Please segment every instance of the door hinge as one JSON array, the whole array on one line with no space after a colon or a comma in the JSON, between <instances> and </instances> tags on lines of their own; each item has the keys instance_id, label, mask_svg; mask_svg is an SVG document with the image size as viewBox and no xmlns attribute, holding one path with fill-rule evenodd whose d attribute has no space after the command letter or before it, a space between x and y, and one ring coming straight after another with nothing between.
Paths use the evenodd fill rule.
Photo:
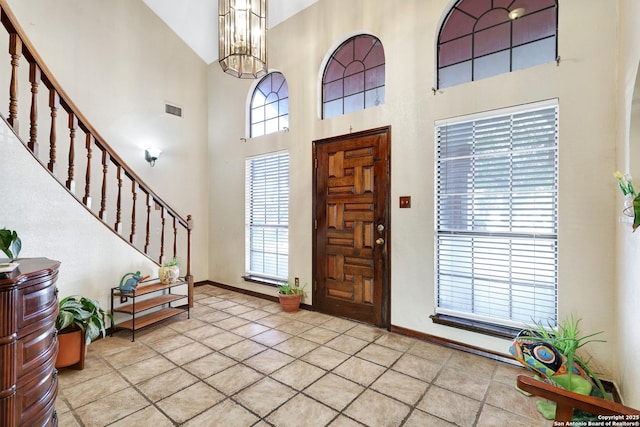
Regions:
<instances>
[{"instance_id":1,"label":"door hinge","mask_svg":"<svg viewBox=\"0 0 640 427\"><path fill-rule=\"evenodd\" d=\"M314 229L317 230L318 226L317 219L315 219L314 222Z\"/></svg>"},{"instance_id":2,"label":"door hinge","mask_svg":"<svg viewBox=\"0 0 640 427\"><path fill-rule=\"evenodd\" d=\"M317 169L318 165L318 159L316 156L314 159L314 168Z\"/></svg>"}]
</instances>

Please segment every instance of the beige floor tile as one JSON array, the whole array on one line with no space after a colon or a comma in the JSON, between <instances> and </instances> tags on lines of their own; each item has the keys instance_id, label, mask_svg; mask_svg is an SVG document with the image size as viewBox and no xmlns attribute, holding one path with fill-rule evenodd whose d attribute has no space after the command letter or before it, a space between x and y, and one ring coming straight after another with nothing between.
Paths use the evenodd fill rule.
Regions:
<instances>
[{"instance_id":1,"label":"beige floor tile","mask_svg":"<svg viewBox=\"0 0 640 427\"><path fill-rule=\"evenodd\" d=\"M167 336L151 342L147 344L155 350L161 353L165 353L175 349L181 348L186 346L194 342L193 340L181 334L175 333L173 335Z\"/></svg>"},{"instance_id":2,"label":"beige floor tile","mask_svg":"<svg viewBox=\"0 0 640 427\"><path fill-rule=\"evenodd\" d=\"M496 381L491 381L487 394L486 403L498 408L504 409L516 414L532 419L543 419L537 410L536 405L537 397L527 397L516 389L514 384L506 384Z\"/></svg>"},{"instance_id":3,"label":"beige floor tile","mask_svg":"<svg viewBox=\"0 0 640 427\"><path fill-rule=\"evenodd\" d=\"M375 390L383 394L394 398L412 406L423 396L429 384L425 382L391 370L385 373L371 385L371 389Z\"/></svg>"},{"instance_id":4,"label":"beige floor tile","mask_svg":"<svg viewBox=\"0 0 640 427\"><path fill-rule=\"evenodd\" d=\"M345 335L340 335L325 344L326 346L345 353L352 355L356 353L366 346L368 343L367 341L357 338Z\"/></svg>"},{"instance_id":5,"label":"beige floor tile","mask_svg":"<svg viewBox=\"0 0 640 427\"><path fill-rule=\"evenodd\" d=\"M407 420L403 427L451 427L456 425L419 410L415 409L411 414ZM500 426L501 427L510 425L509 424L505 424Z\"/></svg>"},{"instance_id":6,"label":"beige floor tile","mask_svg":"<svg viewBox=\"0 0 640 427\"><path fill-rule=\"evenodd\" d=\"M505 363L498 363L493 378L495 380L507 384L515 384L518 375L527 375L532 376L533 374L522 366L518 366L512 365Z\"/></svg>"},{"instance_id":7,"label":"beige floor tile","mask_svg":"<svg viewBox=\"0 0 640 427\"><path fill-rule=\"evenodd\" d=\"M296 394L292 389L270 378L264 378L264 379L247 388L235 395L235 400L242 405L262 417L268 414L288 400Z\"/></svg>"},{"instance_id":8,"label":"beige floor tile","mask_svg":"<svg viewBox=\"0 0 640 427\"><path fill-rule=\"evenodd\" d=\"M184 334L190 338L194 340L199 342L205 339L221 333L225 332L225 330L208 324L203 322L203 326L186 331Z\"/></svg>"},{"instance_id":9,"label":"beige floor tile","mask_svg":"<svg viewBox=\"0 0 640 427\"><path fill-rule=\"evenodd\" d=\"M154 326L145 328L139 331L136 331L135 337L136 341L141 342L146 344L150 344L157 340L165 338L170 336L174 336L178 333L176 331L163 325L164 324L160 324ZM131 341L131 331L125 330L119 330L114 337L127 338Z\"/></svg>"},{"instance_id":10,"label":"beige floor tile","mask_svg":"<svg viewBox=\"0 0 640 427\"><path fill-rule=\"evenodd\" d=\"M496 362L486 358L472 354L463 352L454 352L446 363L446 367L464 372L468 372L474 376L489 379L493 377L493 374L497 367L498 362ZM470 367L473 367L472 372Z\"/></svg>"},{"instance_id":11,"label":"beige floor tile","mask_svg":"<svg viewBox=\"0 0 640 427\"><path fill-rule=\"evenodd\" d=\"M441 388L433 385L427 392L421 401L418 403L417 408L443 419L463 427L469 427L474 425L481 403L475 400Z\"/></svg>"},{"instance_id":12,"label":"beige floor tile","mask_svg":"<svg viewBox=\"0 0 640 427\"><path fill-rule=\"evenodd\" d=\"M266 418L267 420L278 427L299 427L302 419L305 427L325 427L338 413L330 408L301 394L298 394L288 401L274 412Z\"/></svg>"},{"instance_id":13,"label":"beige floor tile","mask_svg":"<svg viewBox=\"0 0 640 427\"><path fill-rule=\"evenodd\" d=\"M486 392L490 382L485 378L476 376L472 370L469 370L462 372L458 370L445 367L441 371L434 384L444 388L477 400L483 400Z\"/></svg>"},{"instance_id":14,"label":"beige floor tile","mask_svg":"<svg viewBox=\"0 0 640 427\"><path fill-rule=\"evenodd\" d=\"M386 333L384 330L374 327L360 324L345 332L345 334L351 336L370 342L374 341Z\"/></svg>"},{"instance_id":15,"label":"beige floor tile","mask_svg":"<svg viewBox=\"0 0 640 427\"><path fill-rule=\"evenodd\" d=\"M69 387L65 387L65 398L72 408L78 408L98 399L111 395L127 388L129 384L119 376L113 373L109 373L74 385Z\"/></svg>"},{"instance_id":16,"label":"beige floor tile","mask_svg":"<svg viewBox=\"0 0 640 427\"><path fill-rule=\"evenodd\" d=\"M264 375L248 367L241 364L237 364L207 378L206 382L227 396L231 396L246 387L261 380L264 376Z\"/></svg>"},{"instance_id":17,"label":"beige floor tile","mask_svg":"<svg viewBox=\"0 0 640 427\"><path fill-rule=\"evenodd\" d=\"M209 308L207 312L196 316L200 320L205 322L214 324L218 322L222 321L231 317L231 315L225 312L220 311Z\"/></svg>"},{"instance_id":18,"label":"beige floor tile","mask_svg":"<svg viewBox=\"0 0 640 427\"><path fill-rule=\"evenodd\" d=\"M343 333L359 325L356 322L336 317L332 317L332 318L322 324L323 328L332 330L336 332Z\"/></svg>"},{"instance_id":19,"label":"beige floor tile","mask_svg":"<svg viewBox=\"0 0 640 427\"><path fill-rule=\"evenodd\" d=\"M343 415L339 415L336 419L329 424L329 427L361 427L364 425Z\"/></svg>"},{"instance_id":20,"label":"beige floor tile","mask_svg":"<svg viewBox=\"0 0 640 427\"><path fill-rule=\"evenodd\" d=\"M213 353L184 365L183 368L200 379L205 379L235 364L237 362L230 358L218 353Z\"/></svg>"},{"instance_id":21,"label":"beige floor tile","mask_svg":"<svg viewBox=\"0 0 640 427\"><path fill-rule=\"evenodd\" d=\"M323 344L333 339L339 335L339 333L335 331L324 328L322 326L316 327L308 330L303 334L304 339L315 342L319 344Z\"/></svg>"},{"instance_id":22,"label":"beige floor tile","mask_svg":"<svg viewBox=\"0 0 640 427\"><path fill-rule=\"evenodd\" d=\"M59 390L59 391L54 404L56 411L59 415L62 414L69 412L71 409L67 403L65 398L64 398L62 390Z\"/></svg>"},{"instance_id":23,"label":"beige floor tile","mask_svg":"<svg viewBox=\"0 0 640 427\"><path fill-rule=\"evenodd\" d=\"M207 295L203 298L198 299L198 303L207 305L219 303L223 301L221 298L214 296Z\"/></svg>"},{"instance_id":24,"label":"beige floor tile","mask_svg":"<svg viewBox=\"0 0 640 427\"><path fill-rule=\"evenodd\" d=\"M238 302L234 301L230 299L224 299L224 298L220 300L209 304L210 307L218 310L222 310L228 308L238 305Z\"/></svg>"},{"instance_id":25,"label":"beige floor tile","mask_svg":"<svg viewBox=\"0 0 640 427\"><path fill-rule=\"evenodd\" d=\"M251 339L264 345L271 347L283 342L292 337L292 335L279 331L272 329L254 336Z\"/></svg>"},{"instance_id":26,"label":"beige floor tile","mask_svg":"<svg viewBox=\"0 0 640 427\"><path fill-rule=\"evenodd\" d=\"M485 404L482 409L480 416L476 425L478 427L496 427L500 426L519 427L541 427L553 425L553 422L540 419L536 420L528 418Z\"/></svg>"},{"instance_id":27,"label":"beige floor tile","mask_svg":"<svg viewBox=\"0 0 640 427\"><path fill-rule=\"evenodd\" d=\"M423 381L430 382L433 380L442 368L442 365L433 361L409 354L404 354L392 367L393 370L397 371L416 378Z\"/></svg>"},{"instance_id":28,"label":"beige floor tile","mask_svg":"<svg viewBox=\"0 0 640 427\"><path fill-rule=\"evenodd\" d=\"M206 325L206 323L200 320L193 318L189 318L183 319L179 317L175 317L167 322L167 326L175 331L183 333Z\"/></svg>"},{"instance_id":29,"label":"beige floor tile","mask_svg":"<svg viewBox=\"0 0 640 427\"><path fill-rule=\"evenodd\" d=\"M394 364L395 361L402 356L402 352L381 346L374 343L370 344L362 350L355 355L359 357L370 361L386 367L389 367Z\"/></svg>"},{"instance_id":30,"label":"beige floor tile","mask_svg":"<svg viewBox=\"0 0 640 427\"><path fill-rule=\"evenodd\" d=\"M293 335L303 334L306 331L315 327L312 324L295 320L291 320L281 324L275 327L277 330Z\"/></svg>"},{"instance_id":31,"label":"beige floor tile","mask_svg":"<svg viewBox=\"0 0 640 427\"><path fill-rule=\"evenodd\" d=\"M105 357L109 364L115 368L120 369L158 355L158 352L143 344L137 344L128 349Z\"/></svg>"},{"instance_id":32,"label":"beige floor tile","mask_svg":"<svg viewBox=\"0 0 640 427\"><path fill-rule=\"evenodd\" d=\"M155 356L124 368L120 372L125 378L133 384L137 384L150 378L155 377L175 368L175 364L174 364L162 356Z\"/></svg>"},{"instance_id":33,"label":"beige floor tile","mask_svg":"<svg viewBox=\"0 0 640 427\"><path fill-rule=\"evenodd\" d=\"M182 423L192 418L213 406L217 403L225 399L225 396L204 383L199 382L156 403L158 407L173 420L178 423Z\"/></svg>"},{"instance_id":34,"label":"beige floor tile","mask_svg":"<svg viewBox=\"0 0 640 427\"><path fill-rule=\"evenodd\" d=\"M137 343L132 343L130 334L121 334L123 335L108 336L102 339L97 340L91 343L91 345L87 348L104 356L109 356L125 350L129 350L133 347L141 345Z\"/></svg>"},{"instance_id":35,"label":"beige floor tile","mask_svg":"<svg viewBox=\"0 0 640 427\"><path fill-rule=\"evenodd\" d=\"M149 405L145 398L132 388L128 388L117 393L99 399L76 410L76 414L80 419L85 427L99 427L104 426L124 418L131 414L136 412Z\"/></svg>"},{"instance_id":36,"label":"beige floor tile","mask_svg":"<svg viewBox=\"0 0 640 427\"><path fill-rule=\"evenodd\" d=\"M349 356L341 352L325 347L319 347L301 357L301 359L311 364L322 368L326 370L331 370L346 360Z\"/></svg>"},{"instance_id":37,"label":"beige floor tile","mask_svg":"<svg viewBox=\"0 0 640 427\"><path fill-rule=\"evenodd\" d=\"M101 358L95 358L85 359L85 366L83 370L77 370L69 368L63 368L59 370L59 375L58 377L60 386L66 388L72 385L85 382L90 379L98 377L113 372L112 368L105 363ZM87 357L92 354L92 346L89 346Z\"/></svg>"},{"instance_id":38,"label":"beige floor tile","mask_svg":"<svg viewBox=\"0 0 640 427\"><path fill-rule=\"evenodd\" d=\"M58 415L58 426L63 427L81 427L72 412L66 412L68 413L63 413Z\"/></svg>"},{"instance_id":39,"label":"beige floor tile","mask_svg":"<svg viewBox=\"0 0 640 427\"><path fill-rule=\"evenodd\" d=\"M399 351L404 352L411 348L415 342L415 339L393 333L387 333L382 335L377 339L375 341L376 344L390 348Z\"/></svg>"},{"instance_id":40,"label":"beige floor tile","mask_svg":"<svg viewBox=\"0 0 640 427\"><path fill-rule=\"evenodd\" d=\"M416 356L441 364L446 363L454 352L454 350L430 343L421 341L416 341L412 347L406 352L412 355Z\"/></svg>"},{"instance_id":41,"label":"beige floor tile","mask_svg":"<svg viewBox=\"0 0 640 427\"><path fill-rule=\"evenodd\" d=\"M329 373L305 389L304 393L339 411L343 410L349 404L364 390L364 387L336 375Z\"/></svg>"},{"instance_id":42,"label":"beige floor tile","mask_svg":"<svg viewBox=\"0 0 640 427\"><path fill-rule=\"evenodd\" d=\"M259 324L254 322L250 322L239 327L232 329L231 332L240 336L247 338L252 337L259 334L269 330L270 328L264 325Z\"/></svg>"},{"instance_id":43,"label":"beige floor tile","mask_svg":"<svg viewBox=\"0 0 640 427\"><path fill-rule=\"evenodd\" d=\"M296 360L291 363L283 367L269 376L292 387L297 390L301 390L321 377L327 372L322 369L299 360Z\"/></svg>"},{"instance_id":44,"label":"beige floor tile","mask_svg":"<svg viewBox=\"0 0 640 427\"><path fill-rule=\"evenodd\" d=\"M253 341L247 339L239 342L221 350L221 354L222 353L238 361L242 361L251 357L267 349L267 347Z\"/></svg>"},{"instance_id":45,"label":"beige floor tile","mask_svg":"<svg viewBox=\"0 0 640 427\"><path fill-rule=\"evenodd\" d=\"M200 341L204 344L213 349L218 350L228 347L239 342L244 338L229 332L222 332L222 333L211 336Z\"/></svg>"},{"instance_id":46,"label":"beige floor tile","mask_svg":"<svg viewBox=\"0 0 640 427\"><path fill-rule=\"evenodd\" d=\"M190 362L205 356L212 353L212 349L198 342L193 342L183 347L181 347L164 353L165 358L166 357L178 365L182 365Z\"/></svg>"},{"instance_id":47,"label":"beige floor tile","mask_svg":"<svg viewBox=\"0 0 640 427\"><path fill-rule=\"evenodd\" d=\"M372 362L356 357L350 357L348 360L336 367L333 371L334 373L339 375L364 386L368 386L380 376L384 372L386 368Z\"/></svg>"},{"instance_id":48,"label":"beige floor tile","mask_svg":"<svg viewBox=\"0 0 640 427\"><path fill-rule=\"evenodd\" d=\"M318 347L318 344L307 340L300 337L294 337L274 346L275 349L282 352L294 357L300 357Z\"/></svg>"},{"instance_id":49,"label":"beige floor tile","mask_svg":"<svg viewBox=\"0 0 640 427\"><path fill-rule=\"evenodd\" d=\"M231 307L222 309L222 311L226 312L235 316L254 310L252 309L254 308L246 305L237 305Z\"/></svg>"},{"instance_id":50,"label":"beige floor tile","mask_svg":"<svg viewBox=\"0 0 640 427\"><path fill-rule=\"evenodd\" d=\"M352 404L347 407L344 413L349 416L368 426L399 426L409 413L411 408L406 405L372 390L366 390L363 394L356 399Z\"/></svg>"},{"instance_id":51,"label":"beige floor tile","mask_svg":"<svg viewBox=\"0 0 640 427\"><path fill-rule=\"evenodd\" d=\"M268 349L244 361L244 364L264 374L269 374L292 362L294 358L279 351Z\"/></svg>"},{"instance_id":52,"label":"beige floor tile","mask_svg":"<svg viewBox=\"0 0 640 427\"><path fill-rule=\"evenodd\" d=\"M266 326L273 328L277 327L283 324L288 322L289 320L277 314L272 314L270 315L262 318L255 321Z\"/></svg>"},{"instance_id":53,"label":"beige floor tile","mask_svg":"<svg viewBox=\"0 0 640 427\"><path fill-rule=\"evenodd\" d=\"M252 308L252 310L238 315L238 317L251 321L255 321L262 318L269 316L271 314L263 310Z\"/></svg>"},{"instance_id":54,"label":"beige floor tile","mask_svg":"<svg viewBox=\"0 0 640 427\"><path fill-rule=\"evenodd\" d=\"M109 426L112 427L121 427L142 426L165 427L173 427L174 423L164 415L156 408L152 406L149 406L128 416ZM64 423L59 426L63 427Z\"/></svg>"},{"instance_id":55,"label":"beige floor tile","mask_svg":"<svg viewBox=\"0 0 640 427\"><path fill-rule=\"evenodd\" d=\"M209 409L203 413L185 423L183 427L205 427L220 426L249 427L254 425L259 419L258 417L233 401L227 399L222 402Z\"/></svg>"},{"instance_id":56,"label":"beige floor tile","mask_svg":"<svg viewBox=\"0 0 640 427\"><path fill-rule=\"evenodd\" d=\"M180 368L176 368L161 375L149 379L137 385L138 390L152 402L156 402L168 396L193 384L199 379Z\"/></svg>"},{"instance_id":57,"label":"beige floor tile","mask_svg":"<svg viewBox=\"0 0 640 427\"><path fill-rule=\"evenodd\" d=\"M301 310L297 320L316 325L319 325L327 321L332 319L332 317L328 315L322 313L311 311L305 310Z\"/></svg>"}]
</instances>

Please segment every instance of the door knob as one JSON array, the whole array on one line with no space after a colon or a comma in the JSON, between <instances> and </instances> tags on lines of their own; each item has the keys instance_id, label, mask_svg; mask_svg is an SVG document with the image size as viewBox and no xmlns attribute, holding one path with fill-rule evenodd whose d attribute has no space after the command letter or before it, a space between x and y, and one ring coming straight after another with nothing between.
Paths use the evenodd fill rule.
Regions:
<instances>
[{"instance_id":1,"label":"door knob","mask_svg":"<svg viewBox=\"0 0 640 427\"><path fill-rule=\"evenodd\" d=\"M376 239L375 243L378 245L383 245L385 241L384 240L383 238L380 238Z\"/></svg>"},{"instance_id":2,"label":"door knob","mask_svg":"<svg viewBox=\"0 0 640 427\"><path fill-rule=\"evenodd\" d=\"M383 224L378 224L377 228L378 232L383 232L385 228Z\"/></svg>"}]
</instances>

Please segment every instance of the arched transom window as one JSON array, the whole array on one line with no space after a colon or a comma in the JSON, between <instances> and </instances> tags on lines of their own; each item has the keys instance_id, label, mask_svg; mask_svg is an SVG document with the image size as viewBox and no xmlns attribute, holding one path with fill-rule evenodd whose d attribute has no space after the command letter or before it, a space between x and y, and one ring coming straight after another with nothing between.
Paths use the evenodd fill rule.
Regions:
<instances>
[{"instance_id":1,"label":"arched transom window","mask_svg":"<svg viewBox=\"0 0 640 427\"><path fill-rule=\"evenodd\" d=\"M449 12L440 30L438 41L438 87L443 88L496 75L530 67L555 60L557 56L557 2L553 0L459 0Z\"/></svg>"},{"instance_id":2,"label":"arched transom window","mask_svg":"<svg viewBox=\"0 0 640 427\"><path fill-rule=\"evenodd\" d=\"M379 39L369 35L360 35L350 38L338 47L329 60L324 71L322 82L323 117L324 119L376 106L384 103L385 89L385 59L383 47Z\"/></svg>"},{"instance_id":3,"label":"arched transom window","mask_svg":"<svg viewBox=\"0 0 640 427\"><path fill-rule=\"evenodd\" d=\"M271 72L261 79L254 91L251 102L250 116L251 130L251 137L256 137L276 132L289 127L288 100L288 86L285 78L281 72Z\"/></svg>"}]
</instances>

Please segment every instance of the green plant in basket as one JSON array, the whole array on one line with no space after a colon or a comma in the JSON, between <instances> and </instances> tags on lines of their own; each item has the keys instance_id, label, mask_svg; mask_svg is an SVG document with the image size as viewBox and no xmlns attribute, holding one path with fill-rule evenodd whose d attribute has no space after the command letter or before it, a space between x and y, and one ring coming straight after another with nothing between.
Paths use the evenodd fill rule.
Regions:
<instances>
[{"instance_id":1,"label":"green plant in basket","mask_svg":"<svg viewBox=\"0 0 640 427\"><path fill-rule=\"evenodd\" d=\"M285 295L306 294L304 287L305 286L301 287L297 284L291 285L290 281L285 281L282 285L278 286L278 293Z\"/></svg>"},{"instance_id":2,"label":"green plant in basket","mask_svg":"<svg viewBox=\"0 0 640 427\"><path fill-rule=\"evenodd\" d=\"M11 260L17 258L19 253L21 249L21 240L18 235L16 231L3 228L0 231L0 250Z\"/></svg>"},{"instance_id":3,"label":"green plant in basket","mask_svg":"<svg viewBox=\"0 0 640 427\"><path fill-rule=\"evenodd\" d=\"M98 301L89 298L73 295L62 299L59 303L59 311L56 320L56 327L60 333L70 332L74 330L80 329L85 331L85 343L88 345L100 335L104 338L106 335L106 319L109 318L113 324L113 317L102 309Z\"/></svg>"}]
</instances>

